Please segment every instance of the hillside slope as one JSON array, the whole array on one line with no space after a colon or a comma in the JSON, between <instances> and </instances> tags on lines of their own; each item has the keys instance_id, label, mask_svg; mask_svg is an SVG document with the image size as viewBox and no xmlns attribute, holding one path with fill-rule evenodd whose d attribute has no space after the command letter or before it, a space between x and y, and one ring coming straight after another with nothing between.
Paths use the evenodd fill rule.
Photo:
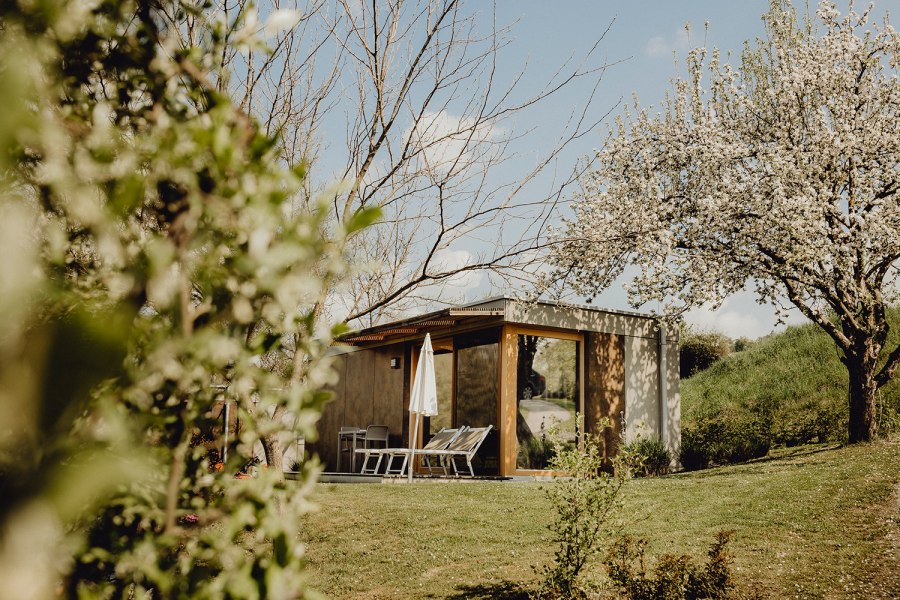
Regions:
<instances>
[{"instance_id":1,"label":"hillside slope","mask_svg":"<svg viewBox=\"0 0 900 600\"><path fill-rule=\"evenodd\" d=\"M735 353L716 363L712 367L681 382L682 419L687 426L722 412L766 422L771 428L774 443L794 444L815 441L842 441L846 433L848 376L833 342L819 327L809 324L790 327L786 330L761 339L744 351ZM896 379L882 390L879 412L885 428L896 428L896 414L900 408L900 387ZM894 308L889 316L893 325L889 342L894 345L900 337L900 310Z\"/></svg>"}]
</instances>

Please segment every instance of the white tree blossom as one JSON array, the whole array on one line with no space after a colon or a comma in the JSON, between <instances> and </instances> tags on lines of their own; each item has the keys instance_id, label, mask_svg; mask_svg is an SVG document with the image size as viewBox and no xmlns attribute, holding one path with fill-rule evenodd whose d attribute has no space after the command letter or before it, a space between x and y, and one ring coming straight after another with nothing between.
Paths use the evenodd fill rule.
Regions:
<instances>
[{"instance_id":1,"label":"white tree blossom","mask_svg":"<svg viewBox=\"0 0 900 600\"><path fill-rule=\"evenodd\" d=\"M778 304L786 299L833 338L849 371L850 441L868 440L876 433L875 392L890 379L900 359L900 349L886 347L888 328L884 307L896 299L896 270L900 253L900 130L900 86L897 81L900 37L885 17L881 25L871 23L870 10L840 15L831 2L821 2L814 18L800 24L789 2L774 0L764 18L767 37L745 47L737 69L723 61L718 51L698 48L688 54L688 79L677 79L659 114L636 105L618 121L575 203L575 217L558 233L556 280L571 283L579 293L591 296L614 282L628 264L640 269L627 290L634 306L661 300L671 315L704 304L717 304L749 284L763 301Z\"/></svg>"}]
</instances>

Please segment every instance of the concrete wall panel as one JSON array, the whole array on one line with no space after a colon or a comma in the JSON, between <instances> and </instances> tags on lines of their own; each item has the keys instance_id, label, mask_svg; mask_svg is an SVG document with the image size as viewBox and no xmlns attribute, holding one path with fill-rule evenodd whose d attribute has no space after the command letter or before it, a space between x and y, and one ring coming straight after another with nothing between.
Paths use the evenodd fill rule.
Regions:
<instances>
[{"instance_id":1,"label":"concrete wall panel","mask_svg":"<svg viewBox=\"0 0 900 600\"><path fill-rule=\"evenodd\" d=\"M677 457L677 452L680 447L681 431L680 388L679 349L677 341L669 341L666 345L666 352L667 380L668 384L667 391L668 429L668 448L672 454L673 458Z\"/></svg>"},{"instance_id":2,"label":"concrete wall panel","mask_svg":"<svg viewBox=\"0 0 900 600\"><path fill-rule=\"evenodd\" d=\"M659 399L658 376L658 344L655 338L648 339L644 338L628 337L625 341L625 398L626 442L630 442L639 436L659 436Z\"/></svg>"},{"instance_id":3,"label":"concrete wall panel","mask_svg":"<svg viewBox=\"0 0 900 600\"><path fill-rule=\"evenodd\" d=\"M527 304L508 300L505 317L507 321L537 326L580 331L590 331L640 337L656 338L656 324L652 318L604 312L574 307L542 304Z\"/></svg>"}]
</instances>

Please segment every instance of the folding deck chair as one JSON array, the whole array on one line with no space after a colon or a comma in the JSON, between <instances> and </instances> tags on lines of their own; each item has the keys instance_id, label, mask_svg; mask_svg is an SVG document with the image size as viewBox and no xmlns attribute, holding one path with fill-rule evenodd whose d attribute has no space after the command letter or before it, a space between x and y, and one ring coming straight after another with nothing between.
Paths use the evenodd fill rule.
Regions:
<instances>
[{"instance_id":1,"label":"folding deck chair","mask_svg":"<svg viewBox=\"0 0 900 600\"><path fill-rule=\"evenodd\" d=\"M470 476L474 478L474 471L471 460L476 454L492 429L492 424L482 428L468 428L463 431L443 450L431 450L426 454L421 451L416 451L417 455L421 453L427 456L434 456L441 459L446 472L446 462L451 462L455 476L459 476L459 471L455 462L457 458L465 458Z\"/></svg>"},{"instance_id":2,"label":"folding deck chair","mask_svg":"<svg viewBox=\"0 0 900 600\"><path fill-rule=\"evenodd\" d=\"M384 474L403 474L408 464L412 452L411 448L363 448L356 451L365 455L360 474L378 474L383 457L388 456ZM467 428L463 427L458 429L452 428L444 428L437 432L422 449L416 449L415 454L420 455L426 452L445 449ZM399 457L404 458L398 470L393 468L394 460ZM431 473L435 468L426 457L426 467ZM377 457L374 467L369 467L369 458ZM448 473L446 466L441 462L441 467L447 475Z\"/></svg>"}]
</instances>

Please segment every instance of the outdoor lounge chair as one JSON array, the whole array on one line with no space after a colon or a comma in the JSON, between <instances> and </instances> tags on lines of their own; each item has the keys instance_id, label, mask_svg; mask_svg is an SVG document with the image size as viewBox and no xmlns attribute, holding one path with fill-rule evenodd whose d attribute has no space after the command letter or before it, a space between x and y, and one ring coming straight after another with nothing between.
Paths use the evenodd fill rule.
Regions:
<instances>
[{"instance_id":1,"label":"outdoor lounge chair","mask_svg":"<svg viewBox=\"0 0 900 600\"><path fill-rule=\"evenodd\" d=\"M387 455L388 459L385 470L385 474L403 474L409 462L409 458L412 453L411 448L363 448L356 451L365 455L360 474L377 474L383 458ZM458 429L444 428L437 432L422 449L416 449L415 454L420 455L427 452L446 449L465 429L465 427ZM393 464L395 459L400 457L404 458L398 470L393 468ZM432 473L434 468L426 458L426 468ZM370 468L369 459L377 456L376 464ZM446 466L441 462L444 473L448 474Z\"/></svg>"},{"instance_id":2,"label":"outdoor lounge chair","mask_svg":"<svg viewBox=\"0 0 900 600\"><path fill-rule=\"evenodd\" d=\"M455 462L457 458L465 458L470 476L474 478L474 471L471 460L476 454L492 429L492 424L482 428L468 428L461 432L444 450L416 451L416 455L422 453L425 457L432 456L442 459L446 471L446 462L452 463L454 475L459 476L459 471Z\"/></svg>"}]
</instances>

